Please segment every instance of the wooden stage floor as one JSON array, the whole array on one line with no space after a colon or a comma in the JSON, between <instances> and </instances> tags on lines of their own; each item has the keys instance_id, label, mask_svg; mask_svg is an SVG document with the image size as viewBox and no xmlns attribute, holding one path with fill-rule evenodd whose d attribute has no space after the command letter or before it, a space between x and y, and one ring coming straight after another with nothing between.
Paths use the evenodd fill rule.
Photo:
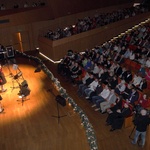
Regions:
<instances>
[{"instance_id":1,"label":"wooden stage floor","mask_svg":"<svg viewBox=\"0 0 150 150\"><path fill-rule=\"evenodd\" d=\"M29 96L29 100L25 101L22 106L22 101L17 101L18 97L19 88L11 89L18 86L18 82L20 83L24 80L20 77L17 83L13 78L9 76L11 70L12 74L16 74L16 69L14 71L11 63L8 70L8 65L3 66L3 71L6 77L7 81L5 86L8 90L4 93L0 93L4 100L1 101L5 109L4 113L0 114L0 150L90 150L84 128L82 127L81 122L79 115L75 113L69 105L63 106L59 105L60 115L67 115L66 117L60 118L60 123L58 123L58 118L51 117L55 114L57 116L57 105L54 95L59 95L55 89L52 84L51 80L45 75L43 71L36 73L34 71L38 65L36 63L30 60L23 58L19 58L17 61L20 70L22 71L23 77L28 83L28 85L31 90L31 92ZM128 138L134 126L127 128L123 128L119 130L112 132L109 131L110 127L105 126L105 121L108 114L100 114L99 112L95 112L90 103L89 103L83 98L79 98L76 93L78 87L73 87L70 83L66 82L63 77L57 74L56 69L56 65L52 64L48 61L45 61L46 66L49 68L60 81L62 86L67 90L67 92L85 112L94 128L96 135L99 150L137 150L142 149L137 146L131 144L131 139ZM149 143L150 139L150 130L148 130L146 144L144 150L150 150L150 145ZM53 93L49 92L49 89L52 90Z\"/></svg>"}]
</instances>

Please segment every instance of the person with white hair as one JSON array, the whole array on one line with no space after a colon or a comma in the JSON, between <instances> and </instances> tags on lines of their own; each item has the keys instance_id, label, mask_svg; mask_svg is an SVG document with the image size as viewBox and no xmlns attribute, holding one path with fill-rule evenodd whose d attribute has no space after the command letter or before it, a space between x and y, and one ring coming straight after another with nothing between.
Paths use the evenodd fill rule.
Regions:
<instances>
[{"instance_id":1,"label":"person with white hair","mask_svg":"<svg viewBox=\"0 0 150 150\"><path fill-rule=\"evenodd\" d=\"M140 115L139 115L134 119L134 123L136 127L136 129L135 133L134 138L131 143L133 144L137 144L137 142L139 138L140 135L140 140L141 138L139 145L139 146L144 147L146 139L146 132L147 128L150 123L150 119L148 115L147 114L147 110L143 109L140 111Z\"/></svg>"}]
</instances>

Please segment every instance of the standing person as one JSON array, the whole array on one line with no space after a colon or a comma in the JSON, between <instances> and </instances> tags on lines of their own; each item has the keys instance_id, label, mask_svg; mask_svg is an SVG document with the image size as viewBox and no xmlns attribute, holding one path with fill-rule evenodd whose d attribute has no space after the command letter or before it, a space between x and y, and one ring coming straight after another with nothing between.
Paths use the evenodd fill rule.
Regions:
<instances>
[{"instance_id":1,"label":"standing person","mask_svg":"<svg viewBox=\"0 0 150 150\"><path fill-rule=\"evenodd\" d=\"M140 135L141 135L141 140L139 144L141 147L144 147L146 138L146 133L147 127L150 123L150 119L148 115L147 116L147 111L144 109L143 108L140 112L140 115L135 118L134 123L136 127L136 129L133 141L130 143L135 144L136 144L138 140Z\"/></svg>"},{"instance_id":2,"label":"standing person","mask_svg":"<svg viewBox=\"0 0 150 150\"><path fill-rule=\"evenodd\" d=\"M1 92L5 92L7 89L4 88L4 84L6 84L6 82L7 82L3 72L2 70L2 66L0 64L0 80Z\"/></svg>"}]
</instances>

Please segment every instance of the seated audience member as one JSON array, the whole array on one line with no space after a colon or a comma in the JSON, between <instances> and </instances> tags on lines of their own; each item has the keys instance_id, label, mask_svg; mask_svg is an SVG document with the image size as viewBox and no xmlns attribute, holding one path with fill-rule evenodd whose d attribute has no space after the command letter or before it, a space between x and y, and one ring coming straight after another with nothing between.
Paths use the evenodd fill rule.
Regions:
<instances>
[{"instance_id":1,"label":"seated audience member","mask_svg":"<svg viewBox=\"0 0 150 150\"><path fill-rule=\"evenodd\" d=\"M124 56L124 58L129 58L130 56L130 52L131 52L129 48L128 48L125 53Z\"/></svg>"},{"instance_id":2,"label":"seated audience member","mask_svg":"<svg viewBox=\"0 0 150 150\"><path fill-rule=\"evenodd\" d=\"M123 93L126 87L125 82L124 80L120 80L122 81L116 86L115 90L116 94L121 95L122 91Z\"/></svg>"},{"instance_id":3,"label":"seated audience member","mask_svg":"<svg viewBox=\"0 0 150 150\"><path fill-rule=\"evenodd\" d=\"M110 67L109 72L114 72L114 71L117 66L117 64L113 62L111 66Z\"/></svg>"},{"instance_id":4,"label":"seated audience member","mask_svg":"<svg viewBox=\"0 0 150 150\"><path fill-rule=\"evenodd\" d=\"M132 82L132 86L134 87L138 87L141 81L142 81L142 77L140 76L136 73L135 72Z\"/></svg>"},{"instance_id":5,"label":"seated audience member","mask_svg":"<svg viewBox=\"0 0 150 150\"><path fill-rule=\"evenodd\" d=\"M135 55L133 51L131 51L129 57L130 60L135 60Z\"/></svg>"},{"instance_id":6,"label":"seated audience member","mask_svg":"<svg viewBox=\"0 0 150 150\"><path fill-rule=\"evenodd\" d=\"M121 109L122 107L123 100L122 96L118 96L115 103L114 102L114 106L113 104L110 108L107 109L107 113L109 114L116 111L117 109Z\"/></svg>"},{"instance_id":7,"label":"seated audience member","mask_svg":"<svg viewBox=\"0 0 150 150\"><path fill-rule=\"evenodd\" d=\"M15 10L17 8L19 8L19 6L16 2L14 5Z\"/></svg>"},{"instance_id":8,"label":"seated audience member","mask_svg":"<svg viewBox=\"0 0 150 150\"><path fill-rule=\"evenodd\" d=\"M87 100L89 98L91 93L96 90L96 88L98 84L98 79L96 77L95 80L91 83L90 83L86 89L85 88L84 92Z\"/></svg>"},{"instance_id":9,"label":"seated audience member","mask_svg":"<svg viewBox=\"0 0 150 150\"><path fill-rule=\"evenodd\" d=\"M126 51L126 50L125 46L122 46L120 53L120 55L124 55Z\"/></svg>"},{"instance_id":10,"label":"seated audience member","mask_svg":"<svg viewBox=\"0 0 150 150\"><path fill-rule=\"evenodd\" d=\"M135 113L138 114L139 114L142 109L148 109L150 106L150 100L148 99L146 94L145 94L141 95L141 96L138 101L137 105L135 105Z\"/></svg>"},{"instance_id":11,"label":"seated audience member","mask_svg":"<svg viewBox=\"0 0 150 150\"><path fill-rule=\"evenodd\" d=\"M75 62L73 66L70 70L70 74L68 75L68 79L70 79L72 77L76 78L77 77L78 69L79 71L79 66L77 62Z\"/></svg>"},{"instance_id":12,"label":"seated audience member","mask_svg":"<svg viewBox=\"0 0 150 150\"><path fill-rule=\"evenodd\" d=\"M77 82L78 85L83 84L85 84L87 79L91 76L90 75L88 72L85 72L85 74L82 78L82 79Z\"/></svg>"},{"instance_id":13,"label":"seated audience member","mask_svg":"<svg viewBox=\"0 0 150 150\"><path fill-rule=\"evenodd\" d=\"M86 65L88 60L85 56L82 61L82 67L84 68Z\"/></svg>"},{"instance_id":14,"label":"seated audience member","mask_svg":"<svg viewBox=\"0 0 150 150\"><path fill-rule=\"evenodd\" d=\"M99 80L101 76L104 72L104 71L103 67L100 67L99 69L98 78Z\"/></svg>"},{"instance_id":15,"label":"seated audience member","mask_svg":"<svg viewBox=\"0 0 150 150\"><path fill-rule=\"evenodd\" d=\"M122 95L123 99L127 99L128 98L130 93L131 93L132 89L132 85L130 84L128 84L125 89L121 94L121 97Z\"/></svg>"},{"instance_id":16,"label":"seated audience member","mask_svg":"<svg viewBox=\"0 0 150 150\"><path fill-rule=\"evenodd\" d=\"M84 67L85 70L88 71L92 68L91 67L92 63L90 59L88 57L87 62Z\"/></svg>"},{"instance_id":17,"label":"seated audience member","mask_svg":"<svg viewBox=\"0 0 150 150\"><path fill-rule=\"evenodd\" d=\"M142 80L138 86L136 88L141 91L142 91L147 88L147 82L145 78L142 78Z\"/></svg>"},{"instance_id":18,"label":"seated audience member","mask_svg":"<svg viewBox=\"0 0 150 150\"><path fill-rule=\"evenodd\" d=\"M94 63L94 67L92 71L91 69L91 73L95 76L98 77L98 74L100 70L99 65L98 67L97 63Z\"/></svg>"},{"instance_id":19,"label":"seated audience member","mask_svg":"<svg viewBox=\"0 0 150 150\"><path fill-rule=\"evenodd\" d=\"M110 79L108 83L108 87L112 89L115 89L118 84L118 79L115 74L111 80Z\"/></svg>"},{"instance_id":20,"label":"seated audience member","mask_svg":"<svg viewBox=\"0 0 150 150\"><path fill-rule=\"evenodd\" d=\"M83 96L84 95L84 91L94 80L93 75L91 73L90 76L87 80L86 78L85 84L83 83L84 84L79 84L78 93L79 96Z\"/></svg>"},{"instance_id":21,"label":"seated audience member","mask_svg":"<svg viewBox=\"0 0 150 150\"><path fill-rule=\"evenodd\" d=\"M29 7L28 2L25 2L24 4L24 8L25 8Z\"/></svg>"},{"instance_id":22,"label":"seated audience member","mask_svg":"<svg viewBox=\"0 0 150 150\"><path fill-rule=\"evenodd\" d=\"M90 94L89 98L85 98L88 99L91 103L92 101L92 97L99 95L103 90L103 87L100 81L98 81L98 84L94 92L93 90Z\"/></svg>"},{"instance_id":23,"label":"seated audience member","mask_svg":"<svg viewBox=\"0 0 150 150\"><path fill-rule=\"evenodd\" d=\"M138 101L139 97L139 92L134 88L132 88L132 90L129 94L128 98L126 100L127 102L134 106L136 101Z\"/></svg>"},{"instance_id":24,"label":"seated audience member","mask_svg":"<svg viewBox=\"0 0 150 150\"><path fill-rule=\"evenodd\" d=\"M104 65L105 68L109 69L111 67L111 63L109 59L107 59L105 64Z\"/></svg>"},{"instance_id":25,"label":"seated audience member","mask_svg":"<svg viewBox=\"0 0 150 150\"><path fill-rule=\"evenodd\" d=\"M145 65L146 63L146 59L144 55L142 55L141 58L138 59L138 61L141 65Z\"/></svg>"},{"instance_id":26,"label":"seated audience member","mask_svg":"<svg viewBox=\"0 0 150 150\"><path fill-rule=\"evenodd\" d=\"M111 72L107 74L109 74L109 75L105 81L103 83L108 85L108 84L113 78L114 74Z\"/></svg>"},{"instance_id":27,"label":"seated audience member","mask_svg":"<svg viewBox=\"0 0 150 150\"><path fill-rule=\"evenodd\" d=\"M1 4L0 9L1 10L6 10L6 8L4 4Z\"/></svg>"},{"instance_id":28,"label":"seated audience member","mask_svg":"<svg viewBox=\"0 0 150 150\"><path fill-rule=\"evenodd\" d=\"M147 72L146 70L146 74L145 79L149 81L150 81L150 70L149 68Z\"/></svg>"},{"instance_id":29,"label":"seated audience member","mask_svg":"<svg viewBox=\"0 0 150 150\"><path fill-rule=\"evenodd\" d=\"M81 66L79 66L77 71L72 74L71 76L71 80L74 86L76 86L77 82L77 80L79 77L80 76L81 76L83 71L82 70Z\"/></svg>"},{"instance_id":30,"label":"seated audience member","mask_svg":"<svg viewBox=\"0 0 150 150\"><path fill-rule=\"evenodd\" d=\"M124 55L121 55L119 60L117 61L119 65L120 64L121 65L125 62Z\"/></svg>"},{"instance_id":31,"label":"seated audience member","mask_svg":"<svg viewBox=\"0 0 150 150\"><path fill-rule=\"evenodd\" d=\"M126 75L124 75L124 78L122 79L124 79L126 83L130 83L132 80L132 74L130 70L127 70Z\"/></svg>"},{"instance_id":32,"label":"seated audience member","mask_svg":"<svg viewBox=\"0 0 150 150\"><path fill-rule=\"evenodd\" d=\"M100 107L101 113L107 112L105 111L112 106L112 104L113 106L116 101L116 97L117 98L115 93L113 88L110 92L110 93L107 99L105 99L105 101L101 103L100 102Z\"/></svg>"},{"instance_id":33,"label":"seated audience member","mask_svg":"<svg viewBox=\"0 0 150 150\"><path fill-rule=\"evenodd\" d=\"M117 66L114 71L114 72L116 76L120 76L122 73L122 69L120 65L118 63Z\"/></svg>"},{"instance_id":34,"label":"seated audience member","mask_svg":"<svg viewBox=\"0 0 150 150\"><path fill-rule=\"evenodd\" d=\"M127 75L127 70L124 66L122 69L122 72L120 76L118 76L122 79L124 79Z\"/></svg>"},{"instance_id":35,"label":"seated audience member","mask_svg":"<svg viewBox=\"0 0 150 150\"><path fill-rule=\"evenodd\" d=\"M111 127L110 131L114 131L114 130L122 128L123 123L125 118L129 116L131 114L132 110L130 108L128 103L124 103L122 104L123 106L119 109L118 109L115 111L111 111L108 116L106 120L107 125L111 125Z\"/></svg>"},{"instance_id":36,"label":"seated audience member","mask_svg":"<svg viewBox=\"0 0 150 150\"><path fill-rule=\"evenodd\" d=\"M144 65L141 65L141 67L138 71L137 73L142 77L145 77L146 73L146 71Z\"/></svg>"},{"instance_id":37,"label":"seated audience member","mask_svg":"<svg viewBox=\"0 0 150 150\"><path fill-rule=\"evenodd\" d=\"M103 90L99 95L95 96L92 97L92 102L95 104L91 106L93 107L97 106L95 107L99 108L94 110L97 111L100 109L100 103L104 101L106 100L104 99L107 99L110 93L110 91L107 85L106 84Z\"/></svg>"},{"instance_id":38,"label":"seated audience member","mask_svg":"<svg viewBox=\"0 0 150 150\"><path fill-rule=\"evenodd\" d=\"M108 70L105 68L103 74L102 72L101 76L99 80L103 83L105 84L106 83L109 76Z\"/></svg>"},{"instance_id":39,"label":"seated audience member","mask_svg":"<svg viewBox=\"0 0 150 150\"><path fill-rule=\"evenodd\" d=\"M145 65L146 65L146 67L150 68L150 57L148 57L148 58Z\"/></svg>"}]
</instances>

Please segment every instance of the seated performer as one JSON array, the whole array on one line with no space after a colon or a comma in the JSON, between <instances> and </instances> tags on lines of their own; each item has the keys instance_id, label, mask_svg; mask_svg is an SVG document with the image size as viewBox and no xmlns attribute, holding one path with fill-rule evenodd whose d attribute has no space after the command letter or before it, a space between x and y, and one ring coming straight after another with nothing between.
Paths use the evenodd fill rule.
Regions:
<instances>
[{"instance_id":1,"label":"seated performer","mask_svg":"<svg viewBox=\"0 0 150 150\"><path fill-rule=\"evenodd\" d=\"M2 106L1 102L0 103L0 112L1 114L4 110L3 106ZM1 94L0 96L0 101L2 100Z\"/></svg>"},{"instance_id":2,"label":"seated performer","mask_svg":"<svg viewBox=\"0 0 150 150\"><path fill-rule=\"evenodd\" d=\"M4 84L6 84L6 82L7 82L3 72L2 70L2 66L0 64L0 80L1 92L5 92L7 89L4 88Z\"/></svg>"}]
</instances>

